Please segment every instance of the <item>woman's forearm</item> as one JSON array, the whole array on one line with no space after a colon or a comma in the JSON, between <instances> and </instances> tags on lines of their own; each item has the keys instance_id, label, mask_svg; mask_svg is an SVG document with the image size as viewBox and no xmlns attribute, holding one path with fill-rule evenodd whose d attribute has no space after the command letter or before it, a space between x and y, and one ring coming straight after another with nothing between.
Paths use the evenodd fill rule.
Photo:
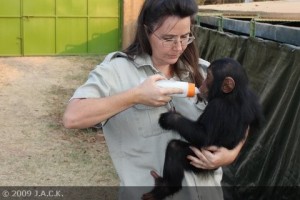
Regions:
<instances>
[{"instance_id":1,"label":"woman's forearm","mask_svg":"<svg viewBox=\"0 0 300 200\"><path fill-rule=\"evenodd\" d=\"M135 96L133 90L128 90L128 91L120 93L116 95L102 98L75 99L72 99L67 106L63 118L63 123L66 128L87 128L93 126L98 123L106 120L118 113L134 105L135 103Z\"/></svg>"}]
</instances>

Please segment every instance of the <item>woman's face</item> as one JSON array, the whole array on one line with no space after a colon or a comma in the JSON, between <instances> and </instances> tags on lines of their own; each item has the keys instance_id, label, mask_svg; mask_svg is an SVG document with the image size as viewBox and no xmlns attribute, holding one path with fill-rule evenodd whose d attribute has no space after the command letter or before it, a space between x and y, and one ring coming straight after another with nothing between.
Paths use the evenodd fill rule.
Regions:
<instances>
[{"instance_id":1,"label":"woman's face","mask_svg":"<svg viewBox=\"0 0 300 200\"><path fill-rule=\"evenodd\" d=\"M152 50L152 60L155 66L160 67L168 66L177 62L178 59L185 49L186 49L187 45L181 45L180 39L181 41L189 37L191 32L190 31L191 21L190 17L181 18L174 16L168 16L165 20L161 26L152 33L150 35L149 39Z\"/></svg>"}]
</instances>

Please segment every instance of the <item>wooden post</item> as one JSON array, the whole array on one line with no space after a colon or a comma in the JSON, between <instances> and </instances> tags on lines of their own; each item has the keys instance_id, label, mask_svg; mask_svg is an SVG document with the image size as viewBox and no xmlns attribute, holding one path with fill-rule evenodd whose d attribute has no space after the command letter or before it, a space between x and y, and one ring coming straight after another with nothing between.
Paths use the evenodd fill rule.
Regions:
<instances>
[{"instance_id":1,"label":"wooden post","mask_svg":"<svg viewBox=\"0 0 300 200\"><path fill-rule=\"evenodd\" d=\"M131 43L134 38L136 29L136 21L140 12L141 7L144 2L144 0L123 0L123 28L122 47L123 49L127 47Z\"/></svg>"}]
</instances>

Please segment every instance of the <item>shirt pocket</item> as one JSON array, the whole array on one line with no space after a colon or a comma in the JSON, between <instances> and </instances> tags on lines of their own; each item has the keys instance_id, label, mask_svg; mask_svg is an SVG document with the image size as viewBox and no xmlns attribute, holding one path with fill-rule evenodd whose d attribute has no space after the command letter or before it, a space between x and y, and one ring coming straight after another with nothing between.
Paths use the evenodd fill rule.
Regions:
<instances>
[{"instance_id":1,"label":"shirt pocket","mask_svg":"<svg viewBox=\"0 0 300 200\"><path fill-rule=\"evenodd\" d=\"M140 104L136 104L138 105L133 106L133 110L137 124L139 135L140 135L147 138L148 137L156 136L161 134L166 131L164 130L160 127L160 126L158 122L160 114L168 111L169 110L165 107L153 107Z\"/></svg>"}]
</instances>

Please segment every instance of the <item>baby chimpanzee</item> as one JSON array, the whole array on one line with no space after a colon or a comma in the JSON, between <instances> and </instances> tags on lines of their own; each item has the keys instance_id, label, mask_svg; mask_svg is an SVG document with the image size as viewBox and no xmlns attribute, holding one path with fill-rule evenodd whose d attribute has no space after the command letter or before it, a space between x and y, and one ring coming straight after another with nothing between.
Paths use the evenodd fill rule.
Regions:
<instances>
[{"instance_id":1,"label":"baby chimpanzee","mask_svg":"<svg viewBox=\"0 0 300 200\"><path fill-rule=\"evenodd\" d=\"M174 130L184 138L187 142L179 140L174 140L170 141L167 147L163 172L163 177L160 177L157 173L152 171L152 175L155 179L155 186L153 190L143 195L142 200L162 199L179 191L182 187L182 181L184 177L184 171L192 171L195 173L207 174L212 172L212 170L206 170L197 168L191 165L186 157L189 155L194 155L193 151L188 147L193 146L200 148L213 145L233 149L240 142L244 139L248 128L250 133L256 131L260 124L263 118L260 104L257 97L250 89L248 83L248 79L245 69L236 61L229 58L214 60L208 68L207 77L200 88L202 92L206 97L208 103L203 113L196 121L192 121L186 118L179 113L172 111L164 113L160 116L159 123L163 129Z\"/></svg>"}]
</instances>

